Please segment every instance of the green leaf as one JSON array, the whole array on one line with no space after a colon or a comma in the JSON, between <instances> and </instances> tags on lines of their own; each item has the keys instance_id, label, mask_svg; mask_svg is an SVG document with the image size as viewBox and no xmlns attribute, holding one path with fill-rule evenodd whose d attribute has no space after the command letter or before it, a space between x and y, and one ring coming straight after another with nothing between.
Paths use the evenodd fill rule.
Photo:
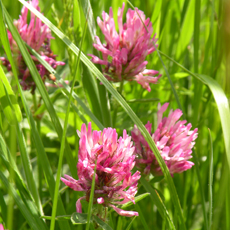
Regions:
<instances>
[{"instance_id":1,"label":"green leaf","mask_svg":"<svg viewBox=\"0 0 230 230\"><path fill-rule=\"evenodd\" d=\"M84 213L78 213L76 212L72 214L71 219L72 223L75 225L82 224L86 224L87 222L87 220L88 214Z\"/></svg>"}]
</instances>

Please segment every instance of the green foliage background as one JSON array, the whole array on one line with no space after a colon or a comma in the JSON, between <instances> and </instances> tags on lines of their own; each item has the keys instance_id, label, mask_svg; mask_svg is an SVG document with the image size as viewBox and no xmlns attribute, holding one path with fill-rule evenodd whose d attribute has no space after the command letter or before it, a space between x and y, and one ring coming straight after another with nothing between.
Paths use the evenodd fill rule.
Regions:
<instances>
[{"instance_id":1,"label":"green foliage background","mask_svg":"<svg viewBox=\"0 0 230 230\"><path fill-rule=\"evenodd\" d=\"M182 108L184 119L193 124L193 128L198 127L199 133L193 153L194 168L181 174L175 174L172 179L162 163L165 178L157 182L154 177L148 184L143 179L139 184L138 196L149 191L149 195L127 209L137 210L140 216L136 218L119 217L114 211L110 213L108 223L112 229L214 229L230 229L230 187L229 180L230 150L230 124L229 101L230 90L229 67L229 15L230 5L227 1L193 0L168 0L146 1L134 0L130 2L141 10L150 18L158 38L158 52L149 55L147 68L159 70L162 75L157 85L151 85L152 92L148 92L135 82L124 82L122 97L114 90L119 90L119 83L112 86L102 77L100 66L95 67L87 58L87 54L98 52L92 46L95 33L103 40L103 36L95 20L104 11L109 12L109 7L113 7L114 17L116 22L118 7L122 7L122 0L104 1L40 0L39 4L44 15L53 25L51 29L55 38L51 42L51 47L58 60L65 61L66 65L53 72L59 81L68 80L74 84L73 93L68 87L44 88L25 48L21 42L20 48L24 52L37 86L35 95L19 90L17 79L17 74L13 65L14 76L5 69L1 70L0 101L1 105L0 122L0 220L7 229L84 229L88 226L93 230L93 225L72 225L69 216L76 211L75 201L83 194L67 188L56 179L65 173L77 178L78 137L76 131L80 129L82 123L92 121L93 128L114 127L121 136L124 128L130 133L135 123L145 132L138 119L145 124L149 121L156 127L156 112L158 103L170 102L170 109ZM6 53L10 60L10 53L6 37L4 37L4 21L10 28L10 18L18 19L22 5L19 1L3 0L1 4L1 57ZM83 213L89 212L88 203L83 202ZM50 220L54 209L59 218ZM78 66L78 47L81 52ZM127 2L125 11L131 7ZM68 102L71 106L68 112ZM65 219L62 215L68 215ZM56 182L60 183L60 188Z\"/></svg>"}]
</instances>

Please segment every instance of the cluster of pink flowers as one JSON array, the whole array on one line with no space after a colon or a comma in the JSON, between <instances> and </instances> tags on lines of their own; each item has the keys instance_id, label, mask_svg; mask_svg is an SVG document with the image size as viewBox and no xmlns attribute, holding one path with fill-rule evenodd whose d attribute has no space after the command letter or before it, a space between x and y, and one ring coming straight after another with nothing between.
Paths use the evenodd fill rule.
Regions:
<instances>
[{"instance_id":1,"label":"cluster of pink flowers","mask_svg":"<svg viewBox=\"0 0 230 230\"><path fill-rule=\"evenodd\" d=\"M37 19L33 13L31 13L31 17L29 25L27 23L28 9L23 5L19 19L14 21L14 25L16 26L21 37L28 45L41 55L42 58L47 62L55 69L59 65L64 65L64 62L56 61L56 55L53 54L50 48L50 39L52 39L51 32L49 28L38 18ZM35 90L35 84L32 78L29 70L23 58L17 45L10 32L11 31L7 31L12 53L17 65L19 74L20 82L24 90L30 89ZM48 77L52 80L55 80L51 77L49 77L49 73L44 66L40 64L36 58L32 54L31 57L34 62L43 81L45 81L45 78ZM1 57L0 59L3 65L7 66L8 71L12 70L9 61L5 57ZM38 4L38 0L29 1L30 4L39 11L40 11Z\"/></svg>"},{"instance_id":2,"label":"cluster of pink flowers","mask_svg":"<svg viewBox=\"0 0 230 230\"><path fill-rule=\"evenodd\" d=\"M162 118L163 114L167 108L169 103L166 103L162 106L158 105L159 109L157 113L158 122L158 126L155 132L152 135L151 130L152 124L148 123L146 124L146 128L152 137L166 164L171 174L180 173L186 170L191 168L195 163L188 161L191 157L192 149L195 143L194 141L198 136L197 132L197 128L190 132L192 126L190 123L185 126L186 120L178 121L182 114L182 112L179 108L174 111L172 109L167 117ZM135 126L132 132L131 131L132 138L135 144L135 151L138 157L136 160L136 166L145 174L149 174L150 172L154 175L163 175L163 174L154 154L138 128Z\"/></svg>"},{"instance_id":3,"label":"cluster of pink flowers","mask_svg":"<svg viewBox=\"0 0 230 230\"><path fill-rule=\"evenodd\" d=\"M134 146L132 146L131 137L127 135L126 131L123 132L123 136L118 139L118 135L115 129L110 128L106 128L102 131L91 131L91 123L89 123L87 131L85 123L82 125L81 130L78 134L80 138L79 145L79 151L77 169L78 167L78 175L79 179L77 180L67 175L61 179L66 185L76 191L84 191L86 195L78 199L76 206L77 212L82 212L80 200L84 199L88 202L91 189L94 172L94 168L96 163L95 189L94 194L94 203L101 204L106 207L111 207L119 214L125 216L131 216L138 215L138 213L133 211L126 211L118 208L116 205L124 204L131 200L135 204L134 197L137 192L137 182L140 177L140 172L136 172L132 176L131 171L135 164Z\"/></svg>"},{"instance_id":4,"label":"cluster of pink flowers","mask_svg":"<svg viewBox=\"0 0 230 230\"><path fill-rule=\"evenodd\" d=\"M98 36L95 37L96 42L93 46L102 53L102 60L96 56L91 54L93 64L94 63L104 65L103 73L108 80L115 82L119 82L124 80L131 81L136 81L149 91L152 91L148 83L157 83L157 81L160 77L159 72L155 70L150 70L146 69L147 61L145 60L148 55L155 51L156 41L157 43L156 34L151 38L153 31L152 24L149 18L146 19L144 13L136 8L134 10L128 9L126 16L126 23L122 24L122 18L125 5L124 2L122 8L118 10L118 20L119 34L116 30L114 21L112 7L110 10L109 15L103 11L102 15L103 21L98 17L97 22L105 37L106 45L102 44ZM156 77L152 76L159 75Z\"/></svg>"}]
</instances>

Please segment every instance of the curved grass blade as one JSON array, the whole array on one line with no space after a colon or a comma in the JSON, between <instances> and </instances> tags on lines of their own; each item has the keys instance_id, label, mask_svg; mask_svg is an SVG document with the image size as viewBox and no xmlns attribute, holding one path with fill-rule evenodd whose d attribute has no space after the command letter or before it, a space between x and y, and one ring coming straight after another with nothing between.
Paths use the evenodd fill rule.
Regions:
<instances>
[{"instance_id":1,"label":"curved grass blade","mask_svg":"<svg viewBox=\"0 0 230 230\"><path fill-rule=\"evenodd\" d=\"M104 85L107 89L114 97L120 104L133 121L137 126L148 143L151 149L154 153L159 164L166 179L168 183L171 197L175 207L175 209L179 217L182 229L186 229L183 215L180 203L174 183L168 169L155 144L150 135L143 124L137 116L123 98L113 87L110 83L96 67L82 52L81 56L81 60L89 69ZM39 12L23 0L18 0L29 9L47 25L57 36L61 38L64 43L77 55L79 55L79 50L65 35L46 18Z\"/></svg>"},{"instance_id":2,"label":"curved grass blade","mask_svg":"<svg viewBox=\"0 0 230 230\"><path fill-rule=\"evenodd\" d=\"M205 75L197 74L191 72L181 65L171 58L169 57L165 54L161 52L160 53L168 59L173 62L186 72L188 73L199 80L204 84L208 86L211 91L216 102L216 103L221 121L222 131L223 129L224 140L226 153L229 169L230 167L230 128L229 130L230 124L230 112L229 107L228 100L223 90L218 83L214 79L210 77Z\"/></svg>"}]
</instances>

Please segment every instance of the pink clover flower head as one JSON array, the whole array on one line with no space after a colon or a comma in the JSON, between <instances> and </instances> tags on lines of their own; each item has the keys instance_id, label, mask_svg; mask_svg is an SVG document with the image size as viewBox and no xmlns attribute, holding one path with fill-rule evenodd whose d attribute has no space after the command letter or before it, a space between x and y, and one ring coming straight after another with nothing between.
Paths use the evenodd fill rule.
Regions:
<instances>
[{"instance_id":1,"label":"pink clover flower head","mask_svg":"<svg viewBox=\"0 0 230 230\"><path fill-rule=\"evenodd\" d=\"M131 172L135 164L134 148L132 145L131 137L127 135L126 130L123 131L123 137L119 137L115 129L110 128L106 128L102 131L92 131L90 122L87 129L85 124L82 125L81 130L78 134L80 138L79 145L79 160L77 166L79 179L77 180L67 175L61 179L66 185L76 191L85 191L85 196L80 198L77 202L76 205L77 212L82 212L80 200L84 199L88 202L94 173L95 162L96 164L95 186L94 197L94 203L100 204L106 207L111 207L119 214L125 216L131 216L138 215L138 213L133 211L125 211L116 207L116 205L124 204L131 201L135 204L134 198L137 191L137 183L140 177L140 172L138 171L132 175Z\"/></svg>"},{"instance_id":2,"label":"pink clover flower head","mask_svg":"<svg viewBox=\"0 0 230 230\"><path fill-rule=\"evenodd\" d=\"M50 29L38 18L31 12L30 22L27 24L28 9L23 5L19 19L14 21L14 25L15 25L22 39L33 49L40 54L43 59L50 64L53 68L57 68L58 65L64 65L64 62L56 61L56 55L53 54L50 48L50 39L53 39ZM20 83L25 91L30 89L35 90L35 84L32 78L28 68L24 60L17 45L10 32L11 31L7 31L12 53L13 57L16 61L17 67L18 65ZM47 77L51 80L49 73L44 66L40 64L36 58L32 54L31 56L34 62L43 81L45 81L46 77ZM2 64L6 66L9 71L11 70L11 66L9 62L5 57L1 57ZM40 12L40 9L38 5L39 1L37 0L28 1L29 5L30 4Z\"/></svg>"},{"instance_id":3,"label":"pink clover flower head","mask_svg":"<svg viewBox=\"0 0 230 230\"><path fill-rule=\"evenodd\" d=\"M175 173L180 173L189 169L195 164L189 160L192 156L192 149L195 143L194 142L198 135L198 129L190 130L192 126L190 123L186 125L187 120L179 120L182 115L182 111L179 109L174 110L176 111L171 110L168 116L163 118L163 114L170 103L166 103L163 105L158 104L158 109L157 116L158 120L157 124L158 126L155 132L151 133L152 124L149 121L145 126L155 143L172 176ZM158 176L163 174L154 154L150 148L147 142L135 124L133 131L131 132L132 138L135 144L135 152L137 156L136 162L136 166L145 174L149 174L150 172L154 175Z\"/></svg>"},{"instance_id":4,"label":"pink clover flower head","mask_svg":"<svg viewBox=\"0 0 230 230\"><path fill-rule=\"evenodd\" d=\"M4 230L4 228L3 224L0 224L0 230Z\"/></svg>"},{"instance_id":5,"label":"pink clover flower head","mask_svg":"<svg viewBox=\"0 0 230 230\"><path fill-rule=\"evenodd\" d=\"M98 16L97 22L105 37L106 44L102 44L98 36L95 37L95 42L93 45L96 49L102 53L102 59L101 59L94 55L90 54L92 62L96 64L100 64L104 66L103 73L108 80L115 82L119 82L124 80L131 81L136 81L149 91L152 91L148 83L156 83L160 76L158 71L145 69L148 62L145 60L148 55L155 51L156 41L157 43L156 34L151 38L153 31L152 24L149 18L146 19L144 13L136 8L134 10L128 9L126 16L126 21L123 25L122 18L125 5L123 2L122 8L118 8L118 20L119 34L116 30L114 21L112 8L110 8L109 15L103 11L102 16L102 21ZM156 75L159 76L152 77Z\"/></svg>"}]
</instances>

